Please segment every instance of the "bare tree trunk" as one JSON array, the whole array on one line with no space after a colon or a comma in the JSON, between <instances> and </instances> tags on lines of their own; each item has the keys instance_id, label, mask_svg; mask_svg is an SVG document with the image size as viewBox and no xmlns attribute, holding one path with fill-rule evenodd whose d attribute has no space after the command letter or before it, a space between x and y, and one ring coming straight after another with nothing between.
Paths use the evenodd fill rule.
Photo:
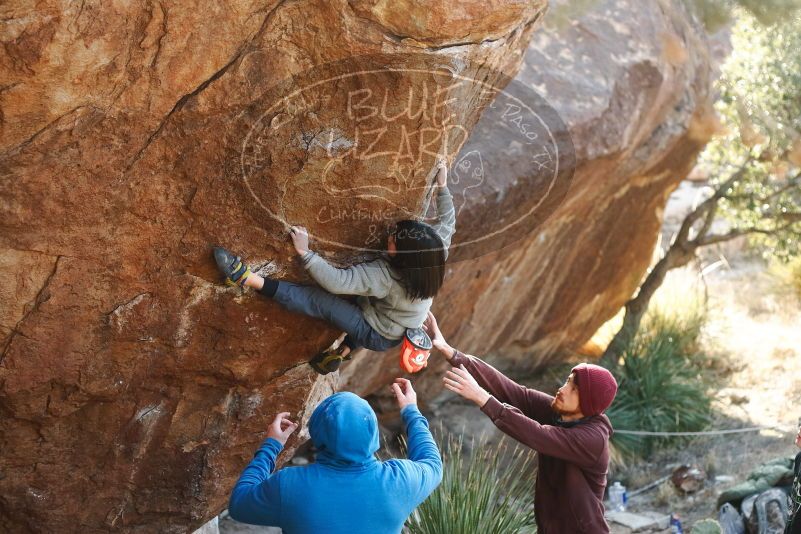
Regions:
<instances>
[{"instance_id":1,"label":"bare tree trunk","mask_svg":"<svg viewBox=\"0 0 801 534\"><path fill-rule=\"evenodd\" d=\"M672 269L686 265L695 257L696 246L684 247L675 242L662 258L655 265L642 283L636 296L626 303L623 324L610 342L601 358L601 365L608 367L615 367L619 359L638 331L642 320L648 308L650 302L657 290L663 283L668 272Z\"/></svg>"},{"instance_id":2,"label":"bare tree trunk","mask_svg":"<svg viewBox=\"0 0 801 534\"><path fill-rule=\"evenodd\" d=\"M719 199L726 198L732 185L743 176L747 166L743 164L740 169L719 186L712 196L701 203L690 213L685 218L671 245L664 255L653 267L641 285L636 296L626 303L623 324L607 347L600 360L600 364L608 368L617 367L620 358L636 335L652 298L670 270L688 264L695 256L696 252L700 247L723 242L752 233L770 234L774 232L757 226L736 229L722 235L709 235L717 211ZM790 213L786 218L788 222L778 230L788 228L801 217L801 213ZM795 186L801 178L800 174L787 183ZM692 229L698 226L695 236L690 237ZM779 191L785 191L789 185Z\"/></svg>"}]
</instances>

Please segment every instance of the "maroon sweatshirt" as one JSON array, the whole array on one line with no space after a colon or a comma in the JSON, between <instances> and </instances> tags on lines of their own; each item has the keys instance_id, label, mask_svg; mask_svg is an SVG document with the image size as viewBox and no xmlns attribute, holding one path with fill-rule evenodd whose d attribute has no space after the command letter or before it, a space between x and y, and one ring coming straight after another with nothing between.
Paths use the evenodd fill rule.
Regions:
<instances>
[{"instance_id":1,"label":"maroon sweatshirt","mask_svg":"<svg viewBox=\"0 0 801 534\"><path fill-rule=\"evenodd\" d=\"M592 416L573 423L557 423L557 413L551 408L552 396L517 384L478 358L457 352L450 361L452 366L463 365L483 388L493 395L481 409L501 431L537 451L538 461L535 502L536 520L539 534L608 533L609 527L605 520L603 502L609 458L608 441L613 428L605 415Z\"/></svg>"}]
</instances>

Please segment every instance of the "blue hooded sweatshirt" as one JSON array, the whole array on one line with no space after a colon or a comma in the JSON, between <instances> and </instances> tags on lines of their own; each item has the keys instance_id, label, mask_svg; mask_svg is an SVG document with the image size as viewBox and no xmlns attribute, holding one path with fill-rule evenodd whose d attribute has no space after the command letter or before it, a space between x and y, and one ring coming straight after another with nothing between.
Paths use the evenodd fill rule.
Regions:
<instances>
[{"instance_id":1,"label":"blue hooded sweatshirt","mask_svg":"<svg viewBox=\"0 0 801 534\"><path fill-rule=\"evenodd\" d=\"M442 464L438 449L429 430L427 422L415 405L406 406L401 412L408 438L408 459L380 462L373 456L379 447L377 417L367 402L354 394L343 392L328 397L313 412L309 425L311 439L318 451L316 463L300 467L288 467L274 473L275 459L283 447L276 439L267 438L239 479L230 498L229 513L233 519L246 523L282 527L284 534L356 534L399 533L411 512L429 496L442 480Z\"/></svg>"}]
</instances>

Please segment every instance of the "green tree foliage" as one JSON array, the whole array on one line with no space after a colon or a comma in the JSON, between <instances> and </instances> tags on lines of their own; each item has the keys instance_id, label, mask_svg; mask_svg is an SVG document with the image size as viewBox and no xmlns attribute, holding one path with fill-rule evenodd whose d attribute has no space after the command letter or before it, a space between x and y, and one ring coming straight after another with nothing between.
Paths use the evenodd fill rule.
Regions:
<instances>
[{"instance_id":1,"label":"green tree foliage","mask_svg":"<svg viewBox=\"0 0 801 534\"><path fill-rule=\"evenodd\" d=\"M713 31L730 22L739 8L749 13L763 25L771 25L783 20L788 16L791 16L801 8L801 0L685 0L704 22L707 28Z\"/></svg>"},{"instance_id":2,"label":"green tree foliage","mask_svg":"<svg viewBox=\"0 0 801 534\"><path fill-rule=\"evenodd\" d=\"M723 66L718 84L720 98L716 105L722 123L719 135L708 144L698 165L709 175L709 194L685 218L662 257L648 273L635 297L626 303L623 324L606 349L602 361L613 366L636 334L652 297L664 280L668 271L685 265L695 259L699 248L748 235L762 250L764 255L786 262L798 256L801 242L801 107L801 14L795 10L779 23L767 27L743 9L736 9L738 18L731 31L733 51ZM721 215L730 226L722 231L714 224Z\"/></svg>"},{"instance_id":3,"label":"green tree foliage","mask_svg":"<svg viewBox=\"0 0 801 534\"><path fill-rule=\"evenodd\" d=\"M722 121L722 133L708 145L701 159L701 168L709 174L711 184L720 197L717 209L731 225L729 232L706 239L706 244L723 241L741 235L753 235L766 253L785 260L797 255L801 236L801 52L801 16L798 12L771 26L762 25L754 16L740 10L732 31L732 53L723 66L718 86L720 93L717 109Z\"/></svg>"},{"instance_id":4,"label":"green tree foliage","mask_svg":"<svg viewBox=\"0 0 801 534\"><path fill-rule=\"evenodd\" d=\"M716 31L730 22L739 9L749 13L762 24L771 25L784 20L788 17L801 10L801 0L683 0L689 10L697 15L709 31ZM591 12L603 4L600 0L568 0L557 2L551 2L546 20L546 24L559 28L564 28L585 14Z\"/></svg>"}]
</instances>

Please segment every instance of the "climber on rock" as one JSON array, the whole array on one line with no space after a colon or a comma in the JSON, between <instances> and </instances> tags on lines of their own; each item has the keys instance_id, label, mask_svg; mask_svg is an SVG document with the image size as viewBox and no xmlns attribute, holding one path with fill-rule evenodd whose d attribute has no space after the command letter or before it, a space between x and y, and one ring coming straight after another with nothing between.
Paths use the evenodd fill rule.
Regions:
<instances>
[{"instance_id":1,"label":"climber on rock","mask_svg":"<svg viewBox=\"0 0 801 534\"><path fill-rule=\"evenodd\" d=\"M230 498L229 513L234 520L253 524L282 527L284 534L352 534L399 533L411 512L429 496L440 483L442 476L442 464L438 448L429 430L427 421L417 408L416 394L409 380L398 378L391 387L400 408L407 435L408 459L377 460L374 456L379 447L378 419L368 402L351 393L337 393L324 400L314 411L309 422L310 437L318 452L315 464L299 467L288 467L274 473L275 461L290 434L298 427L288 419L288 413L279 413L270 427L266 439L238 480Z\"/></svg>"},{"instance_id":2,"label":"climber on rock","mask_svg":"<svg viewBox=\"0 0 801 534\"><path fill-rule=\"evenodd\" d=\"M400 344L407 329L420 328L444 279L444 266L455 225L455 211L451 194L447 188L447 162L441 157L437 163L437 221L433 226L417 220L403 220L395 224L387 239L386 253L378 259L344 268L336 268L310 249L308 233L304 227L291 227L290 234L295 248L309 274L321 287L303 285L266 278L252 272L240 257L218 246L214 250L215 260L227 283L255 289L266 297L272 298L291 311L326 320L345 332L328 348L309 361L313 369L323 375L337 370L342 361L349 359L357 348L363 347L376 351L385 351ZM356 305L336 295L358 295Z\"/></svg>"},{"instance_id":3,"label":"climber on rock","mask_svg":"<svg viewBox=\"0 0 801 534\"><path fill-rule=\"evenodd\" d=\"M535 509L537 532L541 534L584 533L609 533L609 528L604 517L603 499L609 462L608 441L612 433L611 423L604 413L613 401L617 391L616 380L609 371L596 365L582 364L575 366L564 384L553 397L542 392L519 385L479 358L461 353L446 342L433 315L430 311L423 328L430 336L435 348L441 351L453 368L443 377L444 386L466 399L475 402L500 430L538 452Z\"/></svg>"}]
</instances>

